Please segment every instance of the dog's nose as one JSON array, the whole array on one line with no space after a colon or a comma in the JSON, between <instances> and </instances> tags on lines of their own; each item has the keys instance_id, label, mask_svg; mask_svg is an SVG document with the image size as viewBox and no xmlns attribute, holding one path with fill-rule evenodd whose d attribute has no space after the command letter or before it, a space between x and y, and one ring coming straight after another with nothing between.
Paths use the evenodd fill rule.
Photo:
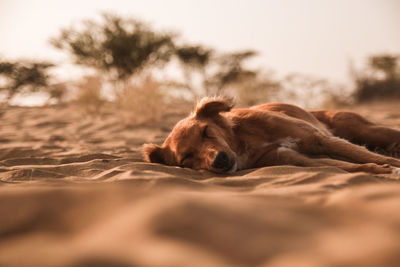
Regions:
<instances>
[{"instance_id":1,"label":"dog's nose","mask_svg":"<svg viewBox=\"0 0 400 267\"><path fill-rule=\"evenodd\" d=\"M229 169L231 166L232 165L228 155L226 152L222 151L220 151L215 158L212 164L212 167L216 169L225 170Z\"/></svg>"}]
</instances>

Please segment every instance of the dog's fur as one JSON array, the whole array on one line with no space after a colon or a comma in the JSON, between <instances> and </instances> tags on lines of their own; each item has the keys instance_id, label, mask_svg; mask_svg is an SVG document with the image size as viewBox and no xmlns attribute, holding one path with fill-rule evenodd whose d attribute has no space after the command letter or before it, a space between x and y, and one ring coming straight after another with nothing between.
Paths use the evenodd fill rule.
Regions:
<instances>
[{"instance_id":1,"label":"dog's fur","mask_svg":"<svg viewBox=\"0 0 400 267\"><path fill-rule=\"evenodd\" d=\"M196 169L205 169L217 173L234 172L238 170L258 167L279 165L314 166L334 166L350 172L361 171L380 174L392 173L400 175L400 159L381 155L370 151L361 145L366 145L369 149L389 150L393 153L400 151L400 131L393 129L375 125L356 113L340 111L316 111L308 112L296 106L282 103L272 103L241 109L232 109L231 101L215 98L204 98L198 103L194 112L188 117L178 122L162 146L151 144L144 145L143 149L146 162L159 163Z\"/></svg>"}]
</instances>

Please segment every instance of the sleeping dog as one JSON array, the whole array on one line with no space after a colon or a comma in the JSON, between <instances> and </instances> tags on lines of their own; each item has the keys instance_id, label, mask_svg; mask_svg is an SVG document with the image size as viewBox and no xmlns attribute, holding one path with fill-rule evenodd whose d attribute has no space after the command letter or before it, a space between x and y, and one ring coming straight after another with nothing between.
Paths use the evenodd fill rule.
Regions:
<instances>
[{"instance_id":1,"label":"sleeping dog","mask_svg":"<svg viewBox=\"0 0 400 267\"><path fill-rule=\"evenodd\" d=\"M395 174L400 175L400 159L375 153L360 145L365 145L369 148L392 152L398 152L400 145L400 130L379 126L370 122L356 113L340 111L316 111L308 112L297 106L281 103L270 103L243 109L232 109L233 105L229 100L216 98L203 98L189 116L178 122L162 145L148 144L144 145L143 149L145 160L149 162L199 169L203 169L218 173L231 173L238 170L278 165L315 166L333 166L351 172L361 171L379 174Z\"/></svg>"}]
</instances>

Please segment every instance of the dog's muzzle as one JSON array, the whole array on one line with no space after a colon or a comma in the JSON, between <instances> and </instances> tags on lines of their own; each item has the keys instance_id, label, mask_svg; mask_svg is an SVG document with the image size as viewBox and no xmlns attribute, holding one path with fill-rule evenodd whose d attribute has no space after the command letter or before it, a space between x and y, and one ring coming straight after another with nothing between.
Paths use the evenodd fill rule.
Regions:
<instances>
[{"instance_id":1,"label":"dog's muzzle","mask_svg":"<svg viewBox=\"0 0 400 267\"><path fill-rule=\"evenodd\" d=\"M228 154L224 151L220 151L216 156L213 161L212 166L213 168L222 172L232 172L236 171L236 168L233 167L236 166L236 163L234 159L230 159Z\"/></svg>"}]
</instances>

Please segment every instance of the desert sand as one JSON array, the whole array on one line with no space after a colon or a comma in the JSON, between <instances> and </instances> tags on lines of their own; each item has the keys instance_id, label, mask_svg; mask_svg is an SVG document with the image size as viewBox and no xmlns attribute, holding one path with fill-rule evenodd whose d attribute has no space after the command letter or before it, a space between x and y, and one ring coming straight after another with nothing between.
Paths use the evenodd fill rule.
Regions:
<instances>
[{"instance_id":1,"label":"desert sand","mask_svg":"<svg viewBox=\"0 0 400 267\"><path fill-rule=\"evenodd\" d=\"M0 110L0 266L269 266L400 266L400 179L392 175L376 175L364 173L350 173L331 167L309 168L290 166L278 166L240 171L230 176L142 162L141 145L148 142L161 143L177 121L185 116L188 109L166 111L161 122L136 125L130 124L130 116L117 111L109 111L96 115L85 114L78 107L7 107ZM372 120L400 129L400 104L375 103L351 108Z\"/></svg>"}]
</instances>

